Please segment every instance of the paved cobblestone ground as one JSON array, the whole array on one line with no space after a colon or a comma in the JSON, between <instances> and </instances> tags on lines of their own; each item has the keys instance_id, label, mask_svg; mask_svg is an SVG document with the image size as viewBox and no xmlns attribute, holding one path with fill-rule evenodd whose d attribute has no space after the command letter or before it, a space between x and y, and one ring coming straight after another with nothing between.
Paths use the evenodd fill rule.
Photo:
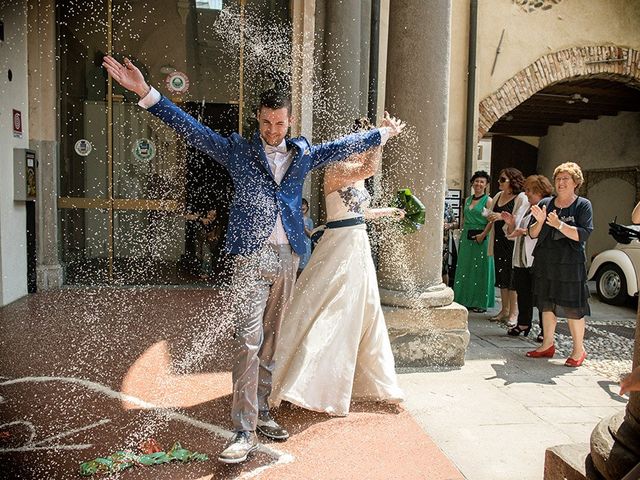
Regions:
<instances>
[{"instance_id":1,"label":"paved cobblestone ground","mask_svg":"<svg viewBox=\"0 0 640 480\"><path fill-rule=\"evenodd\" d=\"M617 382L631 371L633 358L636 320L637 299L631 301L625 306L612 306L601 302L597 296L594 283L590 281L592 315L586 319L585 346L588 355L585 365L608 379ZM572 343L568 325L566 319L559 319L556 331L556 344L557 356L566 357L571 353ZM541 333L536 320L528 337L533 340ZM537 319L537 311L534 311L534 319Z\"/></svg>"}]
</instances>

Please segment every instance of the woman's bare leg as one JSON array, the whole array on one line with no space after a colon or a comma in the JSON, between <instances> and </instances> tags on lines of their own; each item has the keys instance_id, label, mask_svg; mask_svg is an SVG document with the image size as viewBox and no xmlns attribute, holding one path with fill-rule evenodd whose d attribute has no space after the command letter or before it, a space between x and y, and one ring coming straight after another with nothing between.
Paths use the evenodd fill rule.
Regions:
<instances>
[{"instance_id":1,"label":"woman's bare leg","mask_svg":"<svg viewBox=\"0 0 640 480\"><path fill-rule=\"evenodd\" d=\"M573 348L572 352L570 356L575 360L579 360L585 350L584 347L584 342L585 324L584 317L578 319L568 319L568 323L573 342ZM545 338L546 336L546 323L545 325ZM544 316L543 319L544 322Z\"/></svg>"},{"instance_id":2,"label":"woman's bare leg","mask_svg":"<svg viewBox=\"0 0 640 480\"><path fill-rule=\"evenodd\" d=\"M509 323L513 324L517 322L518 315L517 294L516 290L507 290L509 299Z\"/></svg>"},{"instance_id":3,"label":"woman's bare leg","mask_svg":"<svg viewBox=\"0 0 640 480\"><path fill-rule=\"evenodd\" d=\"M504 318L509 314L510 308L510 303L509 290L505 288L500 288L501 304L501 309L497 316Z\"/></svg>"},{"instance_id":4,"label":"woman's bare leg","mask_svg":"<svg viewBox=\"0 0 640 480\"><path fill-rule=\"evenodd\" d=\"M544 337L543 342L537 351L542 351L546 350L551 347L554 343L555 332L557 321L556 315L552 312L543 311L542 315L542 319L544 332Z\"/></svg>"}]
</instances>

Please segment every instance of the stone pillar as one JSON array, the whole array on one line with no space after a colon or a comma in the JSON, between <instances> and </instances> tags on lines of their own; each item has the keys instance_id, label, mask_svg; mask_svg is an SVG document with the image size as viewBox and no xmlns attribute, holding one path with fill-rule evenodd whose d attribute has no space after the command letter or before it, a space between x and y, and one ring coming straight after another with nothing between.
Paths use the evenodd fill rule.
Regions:
<instances>
[{"instance_id":1,"label":"stone pillar","mask_svg":"<svg viewBox=\"0 0 640 480\"><path fill-rule=\"evenodd\" d=\"M366 90L361 93L361 52L362 28L361 20L362 12L361 1L350 0L341 2L331 1L326 2L325 43L323 77L325 90L333 96L340 99L340 103L336 102L329 108L337 110L338 121L348 128L353 122L354 118L366 112L360 112L360 98L362 94L366 97Z\"/></svg>"},{"instance_id":2,"label":"stone pillar","mask_svg":"<svg viewBox=\"0 0 640 480\"><path fill-rule=\"evenodd\" d=\"M371 0L360 1L354 0L315 0L315 74L313 116L313 142L329 140L341 136L348 132L355 118L365 116L367 112L368 60L369 28L363 28L363 21L370 16ZM315 171L309 177L312 216L321 221L325 218L322 171ZM362 62L363 58L367 59L364 66Z\"/></svg>"},{"instance_id":3,"label":"stone pillar","mask_svg":"<svg viewBox=\"0 0 640 480\"><path fill-rule=\"evenodd\" d=\"M386 109L408 123L409 129L403 136L393 140L395 144L386 149L383 164L386 180L391 191L401 188L410 188L426 205L426 224L419 232L404 236L399 235L382 241L379 275L382 299L398 365L462 365L469 338L466 309L453 303L453 291L441 282L443 213L446 184L446 167L449 82L451 6L450 0L434 2L417 2L406 0L391 0L390 7L386 95Z\"/></svg>"},{"instance_id":4,"label":"stone pillar","mask_svg":"<svg viewBox=\"0 0 640 480\"><path fill-rule=\"evenodd\" d=\"M628 472L640 464L640 392L632 392L625 410L617 414L602 420L593 431L591 437L591 462L603 479L610 480L624 479ZM633 368L640 366L640 307L637 315ZM640 479L640 470L628 479ZM589 476L586 478L598 478Z\"/></svg>"},{"instance_id":5,"label":"stone pillar","mask_svg":"<svg viewBox=\"0 0 640 480\"><path fill-rule=\"evenodd\" d=\"M317 30L323 34L323 44L322 57L318 59L321 63L321 84L316 98L315 113L316 130L321 138L326 139L344 134L352 124L355 118L366 114L366 105L361 112L361 97L367 98L367 90L361 91L362 84L367 85L368 73L361 65L362 49L362 14L363 8L360 1L351 0L339 1L319 0L318 7L324 10L324 15L317 18L324 18L323 28ZM366 77L364 82L360 82L363 75ZM368 37L365 42L368 46Z\"/></svg>"},{"instance_id":6,"label":"stone pillar","mask_svg":"<svg viewBox=\"0 0 640 480\"><path fill-rule=\"evenodd\" d=\"M59 146L57 128L57 101L56 94L58 86L56 75L57 68L55 63L56 53L55 8L53 0L30 0L28 11L28 72L30 148L36 151L38 161L36 213L37 270L37 289L41 291L61 286L63 282L63 270L58 259L58 211L57 207L58 187L58 156Z\"/></svg>"},{"instance_id":7,"label":"stone pillar","mask_svg":"<svg viewBox=\"0 0 640 480\"><path fill-rule=\"evenodd\" d=\"M293 124L291 128L292 137L303 136L312 139L313 116L314 35L315 31L314 17L315 13L315 0L293 0L292 4L293 16L293 27L292 50L293 59L291 87L292 91L292 108ZM312 192L310 178L305 181L303 192L303 197L309 199Z\"/></svg>"}]
</instances>

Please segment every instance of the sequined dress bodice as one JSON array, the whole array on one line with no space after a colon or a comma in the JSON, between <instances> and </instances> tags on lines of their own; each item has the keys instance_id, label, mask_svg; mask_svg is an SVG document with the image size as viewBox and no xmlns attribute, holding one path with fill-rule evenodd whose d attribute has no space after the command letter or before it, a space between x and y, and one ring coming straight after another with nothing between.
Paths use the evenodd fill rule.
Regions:
<instances>
[{"instance_id":1,"label":"sequined dress bodice","mask_svg":"<svg viewBox=\"0 0 640 480\"><path fill-rule=\"evenodd\" d=\"M369 204L371 198L363 183L365 182L357 182L326 195L327 221L334 221L349 218L364 216L365 211Z\"/></svg>"}]
</instances>

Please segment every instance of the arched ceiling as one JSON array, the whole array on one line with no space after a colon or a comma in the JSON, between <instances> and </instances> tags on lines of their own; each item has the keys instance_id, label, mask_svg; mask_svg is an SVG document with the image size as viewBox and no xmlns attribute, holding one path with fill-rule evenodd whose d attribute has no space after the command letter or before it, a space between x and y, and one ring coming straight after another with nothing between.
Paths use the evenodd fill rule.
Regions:
<instances>
[{"instance_id":1,"label":"arched ceiling","mask_svg":"<svg viewBox=\"0 0 640 480\"><path fill-rule=\"evenodd\" d=\"M490 129L488 134L502 134L516 136L545 136L549 126L567 123L576 123L585 119L596 119L604 115L616 115L622 111L640 112L640 89L620 82L602 79L581 79L554 84L541 90L496 121Z\"/></svg>"}]
</instances>

